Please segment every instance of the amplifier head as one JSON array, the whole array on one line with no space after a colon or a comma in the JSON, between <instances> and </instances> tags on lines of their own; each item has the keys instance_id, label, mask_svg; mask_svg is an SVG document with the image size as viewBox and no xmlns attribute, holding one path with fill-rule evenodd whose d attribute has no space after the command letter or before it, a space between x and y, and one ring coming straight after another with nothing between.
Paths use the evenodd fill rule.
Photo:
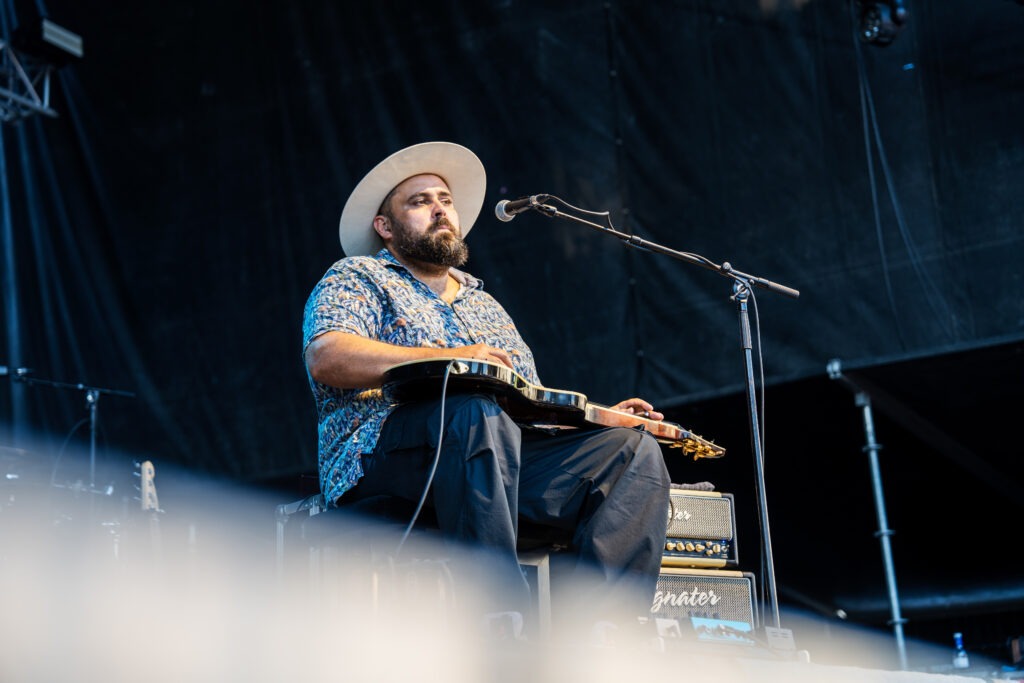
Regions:
<instances>
[{"instance_id":1,"label":"amplifier head","mask_svg":"<svg viewBox=\"0 0 1024 683\"><path fill-rule=\"evenodd\" d=\"M752 633L759 627L754 577L752 573L732 570L694 569L662 567L649 616L660 624L669 623L685 632L678 635L684 638L732 642L745 645L753 643Z\"/></svg>"},{"instance_id":2,"label":"amplifier head","mask_svg":"<svg viewBox=\"0 0 1024 683\"><path fill-rule=\"evenodd\" d=\"M735 567L739 563L735 535L735 505L732 493L709 492L674 488L670 492L666 538L662 566L691 567Z\"/></svg>"}]
</instances>

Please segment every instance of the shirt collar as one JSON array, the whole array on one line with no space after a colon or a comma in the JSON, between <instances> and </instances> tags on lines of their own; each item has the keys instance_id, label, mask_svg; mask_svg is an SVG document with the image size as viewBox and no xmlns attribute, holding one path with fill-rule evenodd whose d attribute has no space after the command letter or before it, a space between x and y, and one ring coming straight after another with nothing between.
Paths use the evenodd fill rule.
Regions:
<instances>
[{"instance_id":1,"label":"shirt collar","mask_svg":"<svg viewBox=\"0 0 1024 683\"><path fill-rule=\"evenodd\" d=\"M449 272L460 284L465 289L483 289L483 281L468 273L453 267L449 267ZM408 273L408 269L394 257L394 256L385 246L377 253L375 257L383 261L388 265L392 267L401 269Z\"/></svg>"}]
</instances>

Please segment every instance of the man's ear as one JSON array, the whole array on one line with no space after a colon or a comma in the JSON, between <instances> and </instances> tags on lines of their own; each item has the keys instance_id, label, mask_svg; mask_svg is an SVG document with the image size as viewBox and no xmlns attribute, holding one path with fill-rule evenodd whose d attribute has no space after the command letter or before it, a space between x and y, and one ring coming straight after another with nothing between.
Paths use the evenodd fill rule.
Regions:
<instances>
[{"instance_id":1,"label":"man's ear","mask_svg":"<svg viewBox=\"0 0 1024 683\"><path fill-rule=\"evenodd\" d=\"M386 216L380 215L376 215L373 220L372 225L377 234L384 240L390 239L392 235L390 220Z\"/></svg>"}]
</instances>

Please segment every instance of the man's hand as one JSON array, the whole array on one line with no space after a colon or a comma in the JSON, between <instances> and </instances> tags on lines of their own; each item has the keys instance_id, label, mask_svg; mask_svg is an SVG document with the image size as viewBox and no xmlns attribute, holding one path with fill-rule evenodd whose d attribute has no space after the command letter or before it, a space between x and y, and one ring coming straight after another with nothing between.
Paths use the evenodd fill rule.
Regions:
<instances>
[{"instance_id":1,"label":"man's hand","mask_svg":"<svg viewBox=\"0 0 1024 683\"><path fill-rule=\"evenodd\" d=\"M440 350L454 357L485 361L502 364L514 370L512 360L508 353L501 349L482 344L475 344L468 346L449 348Z\"/></svg>"},{"instance_id":2,"label":"man's hand","mask_svg":"<svg viewBox=\"0 0 1024 683\"><path fill-rule=\"evenodd\" d=\"M648 419L660 421L664 419L664 415L654 410L653 405L643 399L635 398L630 398L610 407L613 409L637 415Z\"/></svg>"}]
</instances>

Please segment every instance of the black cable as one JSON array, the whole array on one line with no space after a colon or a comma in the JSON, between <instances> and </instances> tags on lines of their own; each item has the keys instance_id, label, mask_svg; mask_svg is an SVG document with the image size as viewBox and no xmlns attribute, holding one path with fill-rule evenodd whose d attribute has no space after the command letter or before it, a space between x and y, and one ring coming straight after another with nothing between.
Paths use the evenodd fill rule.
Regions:
<instances>
[{"instance_id":1,"label":"black cable","mask_svg":"<svg viewBox=\"0 0 1024 683\"><path fill-rule=\"evenodd\" d=\"M753 326L755 333L757 351L756 358L756 364L758 369L760 393L759 418L759 428L761 447L761 467L765 469L766 455L766 420L765 413L766 407L765 390L764 367L759 317L756 295L752 289L749 293L753 308ZM767 597L767 567L762 567L761 576L761 595ZM767 549L761 554L762 562L766 562L767 554ZM770 605L762 605L762 616L766 613ZM763 525L767 520L760 520Z\"/></svg>"},{"instance_id":2,"label":"black cable","mask_svg":"<svg viewBox=\"0 0 1024 683\"><path fill-rule=\"evenodd\" d=\"M755 334L757 352L756 357L756 363L758 370L760 394L759 419L759 431L763 461L765 449L765 387L763 353L761 347L761 339L759 319L759 314L757 304L756 295L752 288L747 287L753 308L753 327Z\"/></svg>"},{"instance_id":3,"label":"black cable","mask_svg":"<svg viewBox=\"0 0 1024 683\"><path fill-rule=\"evenodd\" d=\"M951 317L944 297L922 262L916 246L912 240L896 190L890 165L889 165L882 140L870 86L865 77L864 88L868 103L873 133L878 154L879 163L882 169L898 230L908 255L909 260L915 272L924 285L926 290L930 290L933 296L925 297L937 318L941 320L948 334L953 334L947 324ZM940 303L943 311L937 310Z\"/></svg>"},{"instance_id":4,"label":"black cable","mask_svg":"<svg viewBox=\"0 0 1024 683\"><path fill-rule=\"evenodd\" d=\"M412 530L424 505L430 489L440 458L444 435L445 421L445 409L447 386L451 370L458 359L451 359L446 367L443 379L441 391L439 428L438 441L433 461L422 493L415 510L395 550L395 559L399 556L403 546Z\"/></svg>"},{"instance_id":5,"label":"black cable","mask_svg":"<svg viewBox=\"0 0 1024 683\"><path fill-rule=\"evenodd\" d=\"M610 211L592 211L575 206L556 196L547 194L548 200L552 200L557 202L566 208L588 215L598 217L604 217L608 228L617 232L622 232L615 227L611 220ZM712 270L720 271L720 267L709 259L699 254L688 252L677 252L684 256L689 257L705 265L710 266ZM627 246L650 253L657 253L652 250L632 242L626 242ZM631 230L626 234L633 235Z\"/></svg>"},{"instance_id":6,"label":"black cable","mask_svg":"<svg viewBox=\"0 0 1024 683\"><path fill-rule=\"evenodd\" d=\"M878 152L878 160L889 196L898 231L913 270L922 284L926 294L925 299L947 334L953 336L953 331L948 324L951 317L946 301L938 287L924 267L907 227L901 204L897 196L891 169L885 151L873 97L867 75L863 52L857 33L857 18L855 12L855 3L851 3L851 14L853 25L853 38L858 75L863 134L876 232L882 268L882 274L890 307L901 346L906 346L889 274L888 261L883 238L878 194L872 149L872 137Z\"/></svg>"},{"instance_id":7,"label":"black cable","mask_svg":"<svg viewBox=\"0 0 1024 683\"><path fill-rule=\"evenodd\" d=\"M56 474L60 461L71 438L82 425L88 423L89 418L83 418L72 427L72 428L65 438L56 456L51 473L50 485L55 487L55 480Z\"/></svg>"},{"instance_id":8,"label":"black cable","mask_svg":"<svg viewBox=\"0 0 1024 683\"><path fill-rule=\"evenodd\" d=\"M869 100L872 107L874 101L869 99L869 93L863 57L857 33L857 18L855 12L855 3L851 1L851 14L853 22L853 38L858 75L859 95L861 107L862 131L864 142L876 235L881 263L882 275L891 312L893 316L896 332L902 349L906 345L892 287L882 231L876 178L874 168L874 161L869 124L870 117L868 112Z\"/></svg>"}]
</instances>

